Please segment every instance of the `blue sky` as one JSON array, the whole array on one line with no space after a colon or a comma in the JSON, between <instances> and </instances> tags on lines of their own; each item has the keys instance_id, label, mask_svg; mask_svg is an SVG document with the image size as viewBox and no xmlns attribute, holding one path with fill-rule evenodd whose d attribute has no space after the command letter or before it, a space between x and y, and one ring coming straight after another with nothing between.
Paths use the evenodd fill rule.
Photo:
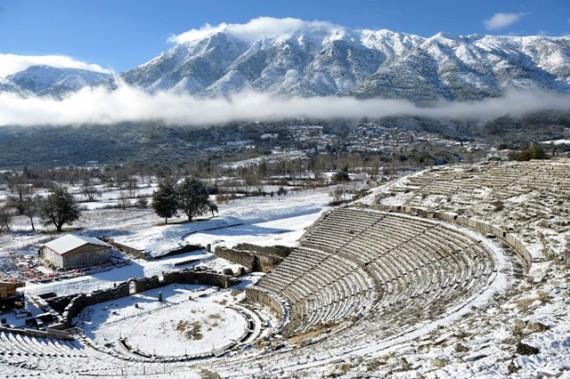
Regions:
<instances>
[{"instance_id":1,"label":"blue sky","mask_svg":"<svg viewBox=\"0 0 570 379\"><path fill-rule=\"evenodd\" d=\"M173 0L0 0L0 53L29 54L62 54L122 71L145 62L170 46L167 38L193 28L198 28L207 23L214 25L222 22L242 23L259 16L294 17L309 20L323 20L353 28L383 28L429 36L441 31L456 34L549 34L553 35L570 34L570 0L443 0L439 1L419 0L286 0L211 0L207 1Z\"/></svg>"}]
</instances>

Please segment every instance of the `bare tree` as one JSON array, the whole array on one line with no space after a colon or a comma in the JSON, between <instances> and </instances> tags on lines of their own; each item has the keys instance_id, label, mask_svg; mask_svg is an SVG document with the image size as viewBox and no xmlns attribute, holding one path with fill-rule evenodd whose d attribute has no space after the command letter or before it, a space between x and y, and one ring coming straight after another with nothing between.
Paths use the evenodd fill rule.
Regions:
<instances>
[{"instance_id":1,"label":"bare tree","mask_svg":"<svg viewBox=\"0 0 570 379\"><path fill-rule=\"evenodd\" d=\"M213 218L215 216L215 212L217 214L219 213L218 208L218 207L215 203L210 202L208 205L208 206Z\"/></svg>"},{"instance_id":2,"label":"bare tree","mask_svg":"<svg viewBox=\"0 0 570 379\"><path fill-rule=\"evenodd\" d=\"M83 182L81 189L83 195L87 197L89 201L94 201L96 196L98 198L101 194L97 189L96 187L92 185L90 180L87 177Z\"/></svg>"},{"instance_id":3,"label":"bare tree","mask_svg":"<svg viewBox=\"0 0 570 379\"><path fill-rule=\"evenodd\" d=\"M129 195L128 191L120 191L119 195L120 205L122 209L124 209L128 208L129 204Z\"/></svg>"},{"instance_id":4,"label":"bare tree","mask_svg":"<svg viewBox=\"0 0 570 379\"><path fill-rule=\"evenodd\" d=\"M21 215L23 214L25 208L24 199L25 197L33 192L33 187L27 183L23 175L18 175L9 182L8 184L11 194L8 198L9 205L15 209L16 209L17 213Z\"/></svg>"},{"instance_id":5,"label":"bare tree","mask_svg":"<svg viewBox=\"0 0 570 379\"><path fill-rule=\"evenodd\" d=\"M137 178L134 176L130 176L127 180L126 185L128 192L130 198L134 198L137 194L138 184Z\"/></svg>"},{"instance_id":6,"label":"bare tree","mask_svg":"<svg viewBox=\"0 0 570 379\"><path fill-rule=\"evenodd\" d=\"M329 195L333 200L333 204L337 204L341 202L343 199L345 193L345 189L341 186L337 186L334 190L329 193Z\"/></svg>"},{"instance_id":7,"label":"bare tree","mask_svg":"<svg viewBox=\"0 0 570 379\"><path fill-rule=\"evenodd\" d=\"M24 198L24 209L23 214L29 218L31 227L34 232L36 231L34 222L34 218L40 215L41 211L41 203L43 199L39 195L33 196L29 195Z\"/></svg>"},{"instance_id":8,"label":"bare tree","mask_svg":"<svg viewBox=\"0 0 570 379\"><path fill-rule=\"evenodd\" d=\"M4 206L0 207L0 234L7 232L10 232L10 223L12 218L12 214L10 208L7 206Z\"/></svg>"}]
</instances>

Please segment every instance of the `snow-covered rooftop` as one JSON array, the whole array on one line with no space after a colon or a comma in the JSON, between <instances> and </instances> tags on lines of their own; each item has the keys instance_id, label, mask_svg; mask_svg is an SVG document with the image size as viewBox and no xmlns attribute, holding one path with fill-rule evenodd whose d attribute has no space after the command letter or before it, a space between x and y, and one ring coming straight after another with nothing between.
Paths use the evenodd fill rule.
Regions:
<instances>
[{"instance_id":1,"label":"snow-covered rooftop","mask_svg":"<svg viewBox=\"0 0 570 379\"><path fill-rule=\"evenodd\" d=\"M68 234L53 240L45 244L44 246L47 247L58 254L63 255L78 248L88 244L108 247L112 247L110 245L98 239L82 236L72 234Z\"/></svg>"}]
</instances>

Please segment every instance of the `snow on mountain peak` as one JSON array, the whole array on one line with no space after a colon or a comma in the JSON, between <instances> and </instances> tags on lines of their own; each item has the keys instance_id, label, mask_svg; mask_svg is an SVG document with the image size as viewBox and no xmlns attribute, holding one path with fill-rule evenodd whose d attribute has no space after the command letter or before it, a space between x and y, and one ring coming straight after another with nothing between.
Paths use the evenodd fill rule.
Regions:
<instances>
[{"instance_id":1,"label":"snow on mountain peak","mask_svg":"<svg viewBox=\"0 0 570 379\"><path fill-rule=\"evenodd\" d=\"M49 55L41 56L21 55L0 53L0 78L4 78L8 76L24 70L31 66L49 66L59 68L81 69L100 73L111 74L111 70L102 67L96 64L87 63L67 56L59 55Z\"/></svg>"},{"instance_id":2,"label":"snow on mountain peak","mask_svg":"<svg viewBox=\"0 0 570 379\"><path fill-rule=\"evenodd\" d=\"M306 21L295 18L285 18L259 17L251 20L243 24L234 24L222 23L215 26L207 24L197 29L192 29L178 35L170 36L169 41L176 44L192 43L198 41L208 38L218 33L226 33L247 42L252 42L268 38L288 38L297 32L326 34L330 36L338 36L342 35L346 32L345 28L325 21Z\"/></svg>"}]
</instances>

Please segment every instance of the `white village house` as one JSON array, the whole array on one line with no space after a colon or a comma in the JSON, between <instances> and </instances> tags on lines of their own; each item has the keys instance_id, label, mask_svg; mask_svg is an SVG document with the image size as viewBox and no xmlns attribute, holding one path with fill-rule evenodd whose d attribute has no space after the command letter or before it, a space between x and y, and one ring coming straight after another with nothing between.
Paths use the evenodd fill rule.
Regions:
<instances>
[{"instance_id":1,"label":"white village house","mask_svg":"<svg viewBox=\"0 0 570 379\"><path fill-rule=\"evenodd\" d=\"M70 234L68 234L53 240L43 245L39 250L39 256L41 261L56 268L65 269L76 268L102 264L109 262L112 249L112 246L98 239Z\"/></svg>"}]
</instances>

